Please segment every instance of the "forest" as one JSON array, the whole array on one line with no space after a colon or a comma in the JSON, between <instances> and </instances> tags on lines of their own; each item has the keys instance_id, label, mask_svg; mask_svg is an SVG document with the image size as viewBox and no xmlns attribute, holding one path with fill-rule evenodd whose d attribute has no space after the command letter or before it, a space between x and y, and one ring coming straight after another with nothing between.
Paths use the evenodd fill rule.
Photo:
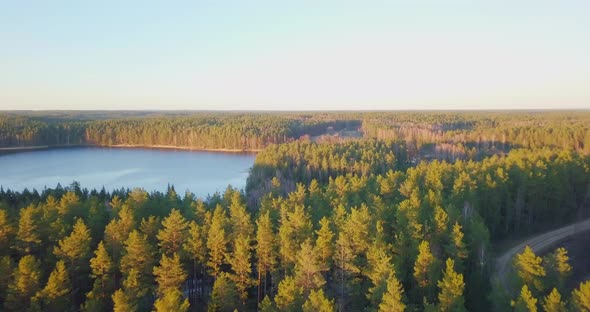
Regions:
<instances>
[{"instance_id":1,"label":"forest","mask_svg":"<svg viewBox=\"0 0 590 312\"><path fill-rule=\"evenodd\" d=\"M495 258L505 243L590 217L590 111L477 112L379 112L215 113L173 112L112 114L107 112L17 112L0 114L0 147L94 145L184 146L199 149L259 150L243 191L231 187L202 199L189 192L179 195L171 184L166 192L148 192L142 189L88 190L78 183L41 190L16 191L0 187L0 307L5 311L454 311L590 311L590 280L572 284L572 263L565 248L557 246L549 253L537 254L527 247L513 259L506 286L493 280Z\"/></svg>"}]
</instances>

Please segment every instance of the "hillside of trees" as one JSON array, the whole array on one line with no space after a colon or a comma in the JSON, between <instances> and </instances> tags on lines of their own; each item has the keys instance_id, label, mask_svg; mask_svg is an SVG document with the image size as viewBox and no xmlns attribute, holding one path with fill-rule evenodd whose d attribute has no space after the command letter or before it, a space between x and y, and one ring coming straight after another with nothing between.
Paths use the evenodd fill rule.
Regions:
<instances>
[{"instance_id":1,"label":"hillside of trees","mask_svg":"<svg viewBox=\"0 0 590 312\"><path fill-rule=\"evenodd\" d=\"M26 144L41 144L37 136L50 131L79 133L85 144L88 133L95 133L97 142L114 139L113 144L142 144L150 132L169 142L202 146L262 148L250 173L246 190L229 189L202 199L190 193L178 195L171 186L166 193L136 190L88 190L76 183L55 189L14 191L0 188L0 301L4 311L302 311L590 311L590 282L567 287L570 269L566 250L559 249L541 257L528 250L516 257L510 293L503 292L490 280L499 241L514 240L538 231L590 217L590 146L588 133L590 114L586 112L481 112L385 113L285 113L181 116L171 115L114 118L42 117L33 115L3 116L0 127L5 146L11 146L22 133L31 133ZM345 138L339 130L358 128L364 138ZM334 141L316 141L313 137L332 131Z\"/></svg>"}]
</instances>

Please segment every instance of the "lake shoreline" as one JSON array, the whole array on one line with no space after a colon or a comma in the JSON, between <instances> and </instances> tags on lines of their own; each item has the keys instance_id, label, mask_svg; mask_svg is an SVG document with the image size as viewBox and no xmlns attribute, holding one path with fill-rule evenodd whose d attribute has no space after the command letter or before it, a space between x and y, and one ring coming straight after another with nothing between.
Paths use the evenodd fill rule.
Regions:
<instances>
[{"instance_id":1,"label":"lake shoreline","mask_svg":"<svg viewBox=\"0 0 590 312\"><path fill-rule=\"evenodd\" d=\"M161 145L136 145L128 144L106 145L80 144L71 144L69 145L48 145L30 146L8 147L0 147L0 154L5 153L12 153L32 151L52 149L55 148L76 148L81 147L114 148L139 149L155 149L193 151L224 153L258 153L263 149L239 149L217 148L204 148L185 146Z\"/></svg>"}]
</instances>

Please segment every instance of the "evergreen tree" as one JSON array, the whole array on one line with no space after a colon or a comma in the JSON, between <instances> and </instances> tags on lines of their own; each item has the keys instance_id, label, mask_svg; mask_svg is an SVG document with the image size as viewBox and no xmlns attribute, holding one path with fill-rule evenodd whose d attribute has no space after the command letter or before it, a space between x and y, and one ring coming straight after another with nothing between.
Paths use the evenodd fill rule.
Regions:
<instances>
[{"instance_id":1,"label":"evergreen tree","mask_svg":"<svg viewBox=\"0 0 590 312\"><path fill-rule=\"evenodd\" d=\"M158 284L158 293L160 297L164 296L167 292L172 290L176 290L180 291L184 282L185 282L187 278L187 273L183 270L180 258L176 253L171 257L167 257L166 254L162 254L159 266L154 267L153 272L156 277L156 280Z\"/></svg>"},{"instance_id":2,"label":"evergreen tree","mask_svg":"<svg viewBox=\"0 0 590 312\"><path fill-rule=\"evenodd\" d=\"M113 312L133 312L137 311L137 307L131 302L122 289L118 289L112 296L113 306Z\"/></svg>"},{"instance_id":3,"label":"evergreen tree","mask_svg":"<svg viewBox=\"0 0 590 312\"><path fill-rule=\"evenodd\" d=\"M145 234L141 234L137 230L133 230L129 235L128 239L125 242L125 254L121 259L121 271L124 276L128 276L130 271L133 269L137 270L138 276L141 284L145 283L148 284L151 278L154 262L154 252L153 248L149 243Z\"/></svg>"},{"instance_id":4,"label":"evergreen tree","mask_svg":"<svg viewBox=\"0 0 590 312\"><path fill-rule=\"evenodd\" d=\"M28 255L37 252L42 241L40 235L38 209L33 205L28 206L28 207L20 209L20 214L16 239L17 239L17 249L21 255Z\"/></svg>"},{"instance_id":5,"label":"evergreen tree","mask_svg":"<svg viewBox=\"0 0 590 312\"><path fill-rule=\"evenodd\" d=\"M571 265L569 263L569 258L567 254L567 249L559 247L552 253L543 258L543 263L546 274L546 280L549 285L547 286L551 286L555 285L559 289L563 290L567 279L570 276L572 269Z\"/></svg>"},{"instance_id":6,"label":"evergreen tree","mask_svg":"<svg viewBox=\"0 0 590 312\"><path fill-rule=\"evenodd\" d=\"M464 288L463 275L455 272L454 267L454 261L449 257L446 262L446 268L443 274L442 280L438 282L438 287L440 288L440 292L438 296L439 300L439 307L440 311L465 311L463 294Z\"/></svg>"},{"instance_id":7,"label":"evergreen tree","mask_svg":"<svg viewBox=\"0 0 590 312\"><path fill-rule=\"evenodd\" d=\"M517 301L513 304L515 308L516 311L521 312L537 312L537 303L538 299L534 298L527 285L526 284L522 287L520 295Z\"/></svg>"},{"instance_id":8,"label":"evergreen tree","mask_svg":"<svg viewBox=\"0 0 590 312\"><path fill-rule=\"evenodd\" d=\"M11 244L11 240L12 240L15 233L14 228L12 224L9 219L7 211L3 209L0 209L0 256L7 253Z\"/></svg>"},{"instance_id":9,"label":"evergreen tree","mask_svg":"<svg viewBox=\"0 0 590 312\"><path fill-rule=\"evenodd\" d=\"M307 293L313 289L317 289L323 286L326 282L322 274L322 272L328 269L320 262L318 253L316 251L313 247L310 240L308 238L301 246L296 258L295 271L295 278L297 285L301 287Z\"/></svg>"},{"instance_id":10,"label":"evergreen tree","mask_svg":"<svg viewBox=\"0 0 590 312\"><path fill-rule=\"evenodd\" d=\"M90 244L92 239L89 230L84 223L82 219L77 219L72 231L69 236L58 242L58 246L54 248L54 253L59 259L63 260L77 282L75 287L81 287L80 282L86 278L80 275L86 273L90 256Z\"/></svg>"},{"instance_id":11,"label":"evergreen tree","mask_svg":"<svg viewBox=\"0 0 590 312\"><path fill-rule=\"evenodd\" d=\"M221 271L221 267L225 262L225 256L227 252L227 239L225 229L226 220L225 213L222 207L219 204L215 209L209 230L207 242L207 246L209 255L209 260L207 264L211 270L212 275L216 278Z\"/></svg>"},{"instance_id":12,"label":"evergreen tree","mask_svg":"<svg viewBox=\"0 0 590 312\"><path fill-rule=\"evenodd\" d=\"M421 289L423 295L424 295L428 298L432 297L434 289L434 283L438 278L438 261L431 252L429 243L426 241L422 241L419 246L418 250L419 252L416 260L414 266L414 270L413 275L418 285L419 289Z\"/></svg>"},{"instance_id":13,"label":"evergreen tree","mask_svg":"<svg viewBox=\"0 0 590 312\"><path fill-rule=\"evenodd\" d=\"M230 217L230 221L232 226L233 233L232 233L234 242L239 237L252 237L254 231L250 215L246 209L246 206L242 199L242 196L239 191L233 191L231 197L231 203L229 206Z\"/></svg>"},{"instance_id":14,"label":"evergreen tree","mask_svg":"<svg viewBox=\"0 0 590 312\"><path fill-rule=\"evenodd\" d=\"M147 309L144 298L149 294L153 287L151 283L146 281L147 277L142 276L139 270L135 268L131 268L126 274L126 276L122 284L125 297L124 298L126 303L131 306L141 311Z\"/></svg>"},{"instance_id":15,"label":"evergreen tree","mask_svg":"<svg viewBox=\"0 0 590 312\"><path fill-rule=\"evenodd\" d=\"M256 222L257 227L256 240L257 244L256 249L258 280L258 300L260 300L261 296L266 295L267 277L268 272L273 268L276 262L276 248L274 234L270 217L270 212L268 211L261 214Z\"/></svg>"},{"instance_id":16,"label":"evergreen tree","mask_svg":"<svg viewBox=\"0 0 590 312\"><path fill-rule=\"evenodd\" d=\"M70 279L66 270L65 263L62 259L56 263L56 267L51 273L45 287L37 296L41 298L43 311L52 311L59 312L71 310L71 300L70 296L71 288L71 284Z\"/></svg>"},{"instance_id":17,"label":"evergreen tree","mask_svg":"<svg viewBox=\"0 0 590 312\"><path fill-rule=\"evenodd\" d=\"M334 240L333 242L334 234L330 227L330 220L324 217L319 221L320 229L316 232L317 236L316 245L316 249L320 257L321 263L327 267L331 266L332 262L332 257L334 253Z\"/></svg>"},{"instance_id":18,"label":"evergreen tree","mask_svg":"<svg viewBox=\"0 0 590 312\"><path fill-rule=\"evenodd\" d=\"M154 312L172 312L170 311L179 312L184 312L188 311L190 306L188 300L189 299L184 298L180 290L174 288L170 288L165 291L154 303Z\"/></svg>"},{"instance_id":19,"label":"evergreen tree","mask_svg":"<svg viewBox=\"0 0 590 312\"><path fill-rule=\"evenodd\" d=\"M544 300L542 307L543 305L543 310L546 312L565 312L567 311L565 303L561 301L561 296L559 292L556 288L553 288L553 289L550 294L545 297Z\"/></svg>"},{"instance_id":20,"label":"evergreen tree","mask_svg":"<svg viewBox=\"0 0 590 312\"><path fill-rule=\"evenodd\" d=\"M335 312L336 310L334 305L334 301L329 299L325 297L323 290L321 288L318 290L311 290L307 299L302 307L302 312Z\"/></svg>"},{"instance_id":21,"label":"evergreen tree","mask_svg":"<svg viewBox=\"0 0 590 312\"><path fill-rule=\"evenodd\" d=\"M170 256L175 253L179 253L187 239L188 223L178 209L172 209L168 217L165 218L162 222L162 229L158 232L157 237L159 241L158 245L159 245L161 249L166 255Z\"/></svg>"},{"instance_id":22,"label":"evergreen tree","mask_svg":"<svg viewBox=\"0 0 590 312\"><path fill-rule=\"evenodd\" d=\"M208 307L208 311L231 312L238 307L238 295L237 290L235 285L229 276L225 272L221 272L217 277L214 283L210 301Z\"/></svg>"},{"instance_id":23,"label":"evergreen tree","mask_svg":"<svg viewBox=\"0 0 590 312\"><path fill-rule=\"evenodd\" d=\"M274 304L269 298L268 296L265 296L263 300L260 303L258 307L258 311L261 312L278 312Z\"/></svg>"},{"instance_id":24,"label":"evergreen tree","mask_svg":"<svg viewBox=\"0 0 590 312\"><path fill-rule=\"evenodd\" d=\"M235 249L228 260L233 272L230 276L237 286L239 296L243 304L245 304L248 294L248 289L253 285L253 281L251 277L252 270L251 267L251 250L249 237L237 237L235 243Z\"/></svg>"},{"instance_id":25,"label":"evergreen tree","mask_svg":"<svg viewBox=\"0 0 590 312\"><path fill-rule=\"evenodd\" d=\"M9 286L6 300L4 306L7 311L21 311L28 308L31 304L31 300L40 289L41 274L40 263L33 255L26 255L19 260L18 266L13 274L14 278L13 282Z\"/></svg>"},{"instance_id":26,"label":"evergreen tree","mask_svg":"<svg viewBox=\"0 0 590 312\"><path fill-rule=\"evenodd\" d=\"M130 233L135 227L134 215L127 205L123 204L121 208L118 212L117 218L113 219L105 228L104 237L105 246L108 250L115 264L119 264L124 247L124 243L128 238ZM118 205L121 203L116 203L114 204ZM113 201L117 198L116 196Z\"/></svg>"},{"instance_id":27,"label":"evergreen tree","mask_svg":"<svg viewBox=\"0 0 590 312\"><path fill-rule=\"evenodd\" d=\"M579 288L573 290L572 295L572 299L574 307L580 311L590 311L590 281L585 281L580 284Z\"/></svg>"},{"instance_id":28,"label":"evergreen tree","mask_svg":"<svg viewBox=\"0 0 590 312\"><path fill-rule=\"evenodd\" d=\"M5 302L8 288L12 279L12 274L14 269L12 260L9 256L5 256L0 258L0 302Z\"/></svg>"},{"instance_id":29,"label":"evergreen tree","mask_svg":"<svg viewBox=\"0 0 590 312\"><path fill-rule=\"evenodd\" d=\"M522 253L518 254L516 257L515 265L518 275L525 284L530 286L539 291L542 291L544 287L541 278L545 276L545 271L541 264L543 260L539 257L537 257L530 247L526 246Z\"/></svg>"},{"instance_id":30,"label":"evergreen tree","mask_svg":"<svg viewBox=\"0 0 590 312\"><path fill-rule=\"evenodd\" d=\"M114 266L102 240L94 252L95 256L90 261L90 265L92 272L91 277L95 279L92 290L86 294L86 301L83 310L89 312L108 310L111 306L111 295L114 289Z\"/></svg>"},{"instance_id":31,"label":"evergreen tree","mask_svg":"<svg viewBox=\"0 0 590 312\"><path fill-rule=\"evenodd\" d=\"M403 288L401 284L397 279L394 272L392 270L389 274L387 281L387 289L385 293L382 298L381 302L379 305L379 312L401 312L405 311L406 307L402 300L403 296Z\"/></svg>"},{"instance_id":32,"label":"evergreen tree","mask_svg":"<svg viewBox=\"0 0 590 312\"><path fill-rule=\"evenodd\" d=\"M392 258L388 253L385 247L381 247L376 243L372 244L367 253L367 266L364 273L372 283L372 287L370 288L367 297L374 305L378 305L384 293L387 289L387 281L393 269Z\"/></svg>"},{"instance_id":33,"label":"evergreen tree","mask_svg":"<svg viewBox=\"0 0 590 312\"><path fill-rule=\"evenodd\" d=\"M452 229L450 236L451 236L451 244L449 249L449 253L458 264L465 260L468 256L468 252L466 246L464 242L464 235L462 230L462 226L456 221Z\"/></svg>"},{"instance_id":34,"label":"evergreen tree","mask_svg":"<svg viewBox=\"0 0 590 312\"><path fill-rule=\"evenodd\" d=\"M279 310L282 311L292 312L300 310L303 303L303 289L297 285L293 277L287 276L280 282L278 286L278 290L277 294L274 299L276 305Z\"/></svg>"}]
</instances>

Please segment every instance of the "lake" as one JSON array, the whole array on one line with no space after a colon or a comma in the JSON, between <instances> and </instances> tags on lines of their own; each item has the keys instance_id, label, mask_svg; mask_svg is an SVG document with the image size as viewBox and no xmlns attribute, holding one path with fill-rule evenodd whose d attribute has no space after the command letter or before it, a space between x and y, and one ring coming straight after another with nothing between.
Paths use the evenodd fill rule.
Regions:
<instances>
[{"instance_id":1,"label":"lake","mask_svg":"<svg viewBox=\"0 0 590 312\"><path fill-rule=\"evenodd\" d=\"M65 187L78 180L83 188L100 190L104 186L106 190L140 187L148 191L166 191L168 184L174 185L178 195L184 195L185 190L189 190L199 197L204 197L217 191L222 192L229 185L242 189L245 185L249 170L254 163L255 153L229 153L179 150L107 148L95 147L78 147L74 148L59 148L10 154L0 155L0 186L21 192L24 188L41 190L45 187L52 188L59 183Z\"/></svg>"}]
</instances>

